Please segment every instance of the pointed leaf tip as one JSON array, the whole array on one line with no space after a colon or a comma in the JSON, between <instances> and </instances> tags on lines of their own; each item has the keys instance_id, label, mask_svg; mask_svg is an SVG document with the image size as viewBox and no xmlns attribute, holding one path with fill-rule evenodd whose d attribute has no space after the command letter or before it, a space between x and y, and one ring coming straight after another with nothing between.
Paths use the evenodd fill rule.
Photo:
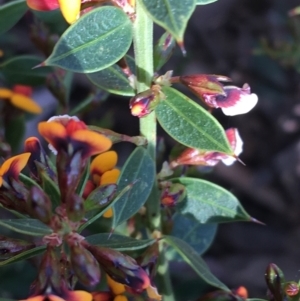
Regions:
<instances>
[{"instance_id":1,"label":"pointed leaf tip","mask_svg":"<svg viewBox=\"0 0 300 301\"><path fill-rule=\"evenodd\" d=\"M45 67L46 65L46 61L43 62L33 67L32 68L32 69L36 69L40 67Z\"/></svg>"},{"instance_id":2,"label":"pointed leaf tip","mask_svg":"<svg viewBox=\"0 0 300 301\"><path fill-rule=\"evenodd\" d=\"M250 217L250 221L261 225L266 226L266 224L252 217Z\"/></svg>"},{"instance_id":3,"label":"pointed leaf tip","mask_svg":"<svg viewBox=\"0 0 300 301\"><path fill-rule=\"evenodd\" d=\"M178 47L179 46L183 56L186 57L187 52L186 51L184 44L184 43L185 42L181 41L176 42L178 43Z\"/></svg>"}]
</instances>

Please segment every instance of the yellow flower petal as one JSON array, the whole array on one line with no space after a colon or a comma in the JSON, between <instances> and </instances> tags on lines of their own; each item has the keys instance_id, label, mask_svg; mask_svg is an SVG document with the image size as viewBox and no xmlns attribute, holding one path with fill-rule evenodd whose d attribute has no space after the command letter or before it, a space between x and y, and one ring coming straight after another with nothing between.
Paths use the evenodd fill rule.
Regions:
<instances>
[{"instance_id":1,"label":"yellow flower petal","mask_svg":"<svg viewBox=\"0 0 300 301\"><path fill-rule=\"evenodd\" d=\"M79 17L81 4L81 0L58 0L60 7L62 13L66 21L70 24L74 23L77 19Z\"/></svg>"},{"instance_id":2,"label":"yellow flower petal","mask_svg":"<svg viewBox=\"0 0 300 301\"><path fill-rule=\"evenodd\" d=\"M114 151L110 151L100 154L93 159L90 166L90 171L92 175L97 174L97 175L101 175L107 171L113 169L117 163L117 158L118 160L117 153Z\"/></svg>"},{"instance_id":3,"label":"yellow flower petal","mask_svg":"<svg viewBox=\"0 0 300 301\"><path fill-rule=\"evenodd\" d=\"M119 283L114 280L108 275L106 273L107 283L110 289L113 293L115 295L119 295L125 292L126 290L125 291L125 286L123 284Z\"/></svg>"},{"instance_id":4,"label":"yellow flower petal","mask_svg":"<svg viewBox=\"0 0 300 301\"><path fill-rule=\"evenodd\" d=\"M67 301L92 301L93 298L91 293L82 290L78 290L76 291L69 291L66 298L64 299Z\"/></svg>"},{"instance_id":5,"label":"yellow flower petal","mask_svg":"<svg viewBox=\"0 0 300 301\"><path fill-rule=\"evenodd\" d=\"M42 108L32 99L22 94L16 93L15 93L11 96L10 100L13 105L18 108L30 113L34 114L38 114L42 112Z\"/></svg>"},{"instance_id":6,"label":"yellow flower petal","mask_svg":"<svg viewBox=\"0 0 300 301\"><path fill-rule=\"evenodd\" d=\"M31 154L32 153L27 152L10 158L4 162L0 168L0 176L2 176L6 174L8 172L10 172L13 177L17 177L21 171L26 165L28 161Z\"/></svg>"},{"instance_id":7,"label":"yellow flower petal","mask_svg":"<svg viewBox=\"0 0 300 301\"><path fill-rule=\"evenodd\" d=\"M13 91L5 88L0 88L0 98L7 99L11 98L12 94L13 96Z\"/></svg>"},{"instance_id":8,"label":"yellow flower petal","mask_svg":"<svg viewBox=\"0 0 300 301\"><path fill-rule=\"evenodd\" d=\"M114 299L113 301L128 301L128 298L126 296L122 295L117 295Z\"/></svg>"},{"instance_id":9,"label":"yellow flower petal","mask_svg":"<svg viewBox=\"0 0 300 301\"><path fill-rule=\"evenodd\" d=\"M61 123L57 122L40 122L38 125L38 130L40 134L44 137L46 141L52 145L57 150L59 141L63 139L67 139L67 134L66 129Z\"/></svg>"},{"instance_id":10,"label":"yellow flower petal","mask_svg":"<svg viewBox=\"0 0 300 301\"><path fill-rule=\"evenodd\" d=\"M112 144L111 140L104 136L95 132L88 130L78 130L73 132L70 136L73 140L78 142L85 143L89 147L88 151L88 155L92 156L93 155L103 152L107 151L111 146Z\"/></svg>"},{"instance_id":11,"label":"yellow flower petal","mask_svg":"<svg viewBox=\"0 0 300 301\"><path fill-rule=\"evenodd\" d=\"M118 169L113 169L106 172L102 175L100 179L100 184L98 185L111 184L115 184L117 181L120 174L120 170Z\"/></svg>"},{"instance_id":12,"label":"yellow flower petal","mask_svg":"<svg viewBox=\"0 0 300 301\"><path fill-rule=\"evenodd\" d=\"M109 218L113 217L113 210L114 209L110 208L105 212L104 211L103 217L105 218Z\"/></svg>"}]
</instances>

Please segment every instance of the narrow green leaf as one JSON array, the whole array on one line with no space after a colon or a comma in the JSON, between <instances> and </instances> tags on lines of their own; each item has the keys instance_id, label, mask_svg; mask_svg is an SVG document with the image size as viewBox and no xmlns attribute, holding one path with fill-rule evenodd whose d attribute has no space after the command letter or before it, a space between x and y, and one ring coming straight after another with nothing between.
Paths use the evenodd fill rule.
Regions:
<instances>
[{"instance_id":1,"label":"narrow green leaf","mask_svg":"<svg viewBox=\"0 0 300 301\"><path fill-rule=\"evenodd\" d=\"M26 0L18 0L16 1L10 2L0 6L0 35L6 32L12 28L22 17L26 12L28 9L26 2Z\"/></svg>"},{"instance_id":2,"label":"narrow green leaf","mask_svg":"<svg viewBox=\"0 0 300 301\"><path fill-rule=\"evenodd\" d=\"M36 187L41 188L34 180L24 174L20 173L19 175L19 179L23 182L21 183L24 183L27 188L31 188L33 186L38 186Z\"/></svg>"},{"instance_id":3,"label":"narrow green leaf","mask_svg":"<svg viewBox=\"0 0 300 301\"><path fill-rule=\"evenodd\" d=\"M42 187L44 191L49 197L51 201L52 205L53 210L54 209L58 206L59 206L61 201L61 197L60 192L58 188L58 184L53 181L48 175L46 171L39 168L39 174L41 178L42 182Z\"/></svg>"},{"instance_id":4,"label":"narrow green leaf","mask_svg":"<svg viewBox=\"0 0 300 301\"><path fill-rule=\"evenodd\" d=\"M154 22L156 23L172 34L178 42L182 42L187 23L196 6L196 0L150 0L140 0L146 10L150 15Z\"/></svg>"},{"instance_id":5,"label":"narrow green leaf","mask_svg":"<svg viewBox=\"0 0 300 301\"><path fill-rule=\"evenodd\" d=\"M126 53L129 48L132 41L132 24L129 18L121 9L111 6L104 6L94 9L83 16L66 30L57 43L52 53L45 62L45 65L49 65L58 66L62 68L76 72L89 73L105 69L120 60Z\"/></svg>"},{"instance_id":6,"label":"narrow green leaf","mask_svg":"<svg viewBox=\"0 0 300 301\"><path fill-rule=\"evenodd\" d=\"M131 190L120 198L119 201L114 204L113 208L114 212L113 219L113 228L114 230L117 226L125 221L135 214L144 204L148 198L150 194L155 178L155 167L154 162L150 156L145 148L141 147L137 147L133 152L124 165L120 176L117 183L119 192L121 190L129 184L135 183Z\"/></svg>"},{"instance_id":7,"label":"narrow green leaf","mask_svg":"<svg viewBox=\"0 0 300 301\"><path fill-rule=\"evenodd\" d=\"M166 99L161 101L159 105L156 108L157 119L166 132L177 141L186 146L203 150L212 151L216 151L232 155L233 152L226 137L224 129L214 117L198 104L190 99L186 96L178 91L170 87L163 87L162 91L165 95Z\"/></svg>"},{"instance_id":8,"label":"narrow green leaf","mask_svg":"<svg viewBox=\"0 0 300 301\"><path fill-rule=\"evenodd\" d=\"M205 180L184 177L182 178L172 179L173 182L178 182L182 184L186 187L187 195L187 200L178 204L177 209L180 213L190 215L196 219L199 223L217 223L235 221L251 221L251 218L241 205L236 197L228 191L221 187Z\"/></svg>"},{"instance_id":9,"label":"narrow green leaf","mask_svg":"<svg viewBox=\"0 0 300 301\"><path fill-rule=\"evenodd\" d=\"M35 56L24 55L20 56L4 61L0 66L0 71L3 75L6 81L12 84L21 84L33 86L44 84L46 76L52 71L52 68L48 67L45 68L31 69L41 63L41 59Z\"/></svg>"},{"instance_id":10,"label":"narrow green leaf","mask_svg":"<svg viewBox=\"0 0 300 301\"><path fill-rule=\"evenodd\" d=\"M180 239L181 239L191 246L201 256L209 247L213 241L217 230L217 224L202 224L193 218L179 213L177 213L173 218L173 226L172 230L171 235ZM174 249L168 249L167 254L168 258L177 260L179 256L176 256L176 252L174 252Z\"/></svg>"},{"instance_id":11,"label":"narrow green leaf","mask_svg":"<svg viewBox=\"0 0 300 301\"><path fill-rule=\"evenodd\" d=\"M43 252L46 248L45 246L39 246L16 255L6 260L2 261L0 261L0 266L2 266L17 262L23 260L33 257ZM1 298L0 300L1 301Z\"/></svg>"},{"instance_id":12,"label":"narrow green leaf","mask_svg":"<svg viewBox=\"0 0 300 301\"><path fill-rule=\"evenodd\" d=\"M115 64L105 69L95 73L91 73L87 74L88 79L95 85L99 88L107 91L114 94L125 96L131 96L135 95L134 89L131 87L127 76L117 64ZM134 59L129 56L125 57L131 71L134 72L135 70L135 66Z\"/></svg>"},{"instance_id":13,"label":"narrow green leaf","mask_svg":"<svg viewBox=\"0 0 300 301\"><path fill-rule=\"evenodd\" d=\"M226 291L230 292L229 288L214 276L210 271L208 267L204 261L194 249L181 239L171 236L164 236L165 242L176 250L186 263L190 265L193 270L206 282L211 285Z\"/></svg>"},{"instance_id":14,"label":"narrow green leaf","mask_svg":"<svg viewBox=\"0 0 300 301\"><path fill-rule=\"evenodd\" d=\"M120 251L131 251L143 249L153 244L156 240L154 239L149 239L139 240L129 237L117 234L105 233L99 233L101 234L97 234L86 237L86 239L90 244L103 246L104 247L111 248Z\"/></svg>"},{"instance_id":15,"label":"narrow green leaf","mask_svg":"<svg viewBox=\"0 0 300 301\"><path fill-rule=\"evenodd\" d=\"M216 2L217 1L219 0L196 0L196 4L199 5L205 5Z\"/></svg>"},{"instance_id":16,"label":"narrow green leaf","mask_svg":"<svg viewBox=\"0 0 300 301\"><path fill-rule=\"evenodd\" d=\"M32 236L42 236L53 233L52 232L52 230L44 224L38 220L34 219L1 219L0 222L0 226L2 226L18 233L20 233Z\"/></svg>"}]
</instances>

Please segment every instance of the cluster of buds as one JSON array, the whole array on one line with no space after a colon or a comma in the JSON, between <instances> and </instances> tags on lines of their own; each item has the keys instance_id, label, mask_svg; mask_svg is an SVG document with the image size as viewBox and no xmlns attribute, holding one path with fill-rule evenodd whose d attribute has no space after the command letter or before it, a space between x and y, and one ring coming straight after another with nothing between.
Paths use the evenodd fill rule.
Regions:
<instances>
[{"instance_id":1,"label":"cluster of buds","mask_svg":"<svg viewBox=\"0 0 300 301\"><path fill-rule=\"evenodd\" d=\"M113 199L116 189L116 180L119 175L119 170L115 168L117 157L116 152L108 151L113 143L107 137L89 129L86 124L77 118L64 115L51 118L46 122L39 123L38 128L40 134L49 144L49 148L56 154L56 167L52 164L38 139L34 137L28 138L25 142L25 153L19 155L6 160L0 168L0 204L6 208L15 210L32 218L37 219L49 227L49 234L44 236L40 244L45 245L46 249L40 264L38 277L31 289L31 296L28 300L34 299L38 296L52 300L54 295L66 300L77 300L92 301L92 294L82 291L72 291L74 281L79 280L84 286L95 286L101 279L101 269L114 281L136 293L146 291L152 293L152 287L148 273L136 260L113 249L90 244L80 233L80 227L86 223L88 210L103 210L103 203L107 206ZM0 236L0 253L5 253L7 258L35 247L35 244ZM99 154L91 163L91 176L93 186L86 184L79 189L80 181L89 162L90 157ZM31 183L29 187L19 179L20 172L27 165L30 171ZM102 190L100 195L105 195L105 199L92 199L93 194L98 189ZM57 193L52 193L42 188L50 185ZM92 206L86 206L87 201L90 205L92 200ZM69 251L65 253L65 245Z\"/></svg>"}]
</instances>

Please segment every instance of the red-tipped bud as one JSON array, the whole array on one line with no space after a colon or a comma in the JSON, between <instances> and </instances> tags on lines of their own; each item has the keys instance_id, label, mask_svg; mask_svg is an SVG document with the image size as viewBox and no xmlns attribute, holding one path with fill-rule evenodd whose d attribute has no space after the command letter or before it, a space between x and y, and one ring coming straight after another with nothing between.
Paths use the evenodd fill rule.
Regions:
<instances>
[{"instance_id":1,"label":"red-tipped bud","mask_svg":"<svg viewBox=\"0 0 300 301\"><path fill-rule=\"evenodd\" d=\"M131 110L131 114L140 118L145 116L151 113L159 103L159 102L163 97L160 91L160 88L158 88L158 85L153 85L150 89L145 91L138 94L132 98L131 98L129 106Z\"/></svg>"},{"instance_id":2,"label":"red-tipped bud","mask_svg":"<svg viewBox=\"0 0 300 301\"><path fill-rule=\"evenodd\" d=\"M164 207L172 207L179 203L179 202L183 201L186 196L186 191L185 186L179 183L174 183L176 184L170 183L170 185L166 185L168 186L164 188L161 195L161 205Z\"/></svg>"},{"instance_id":3,"label":"red-tipped bud","mask_svg":"<svg viewBox=\"0 0 300 301\"><path fill-rule=\"evenodd\" d=\"M29 97L31 96L33 91L32 87L25 85L14 85L12 89L13 92L15 93L24 95Z\"/></svg>"},{"instance_id":4,"label":"red-tipped bud","mask_svg":"<svg viewBox=\"0 0 300 301\"><path fill-rule=\"evenodd\" d=\"M52 216L52 205L49 197L44 193L45 192L36 186L33 186L30 191L28 202L28 210L33 216L37 218L41 221L46 224L49 224Z\"/></svg>"},{"instance_id":5,"label":"red-tipped bud","mask_svg":"<svg viewBox=\"0 0 300 301\"><path fill-rule=\"evenodd\" d=\"M88 180L86 183L83 194L82 195L85 200L90 194L96 187L96 186L93 182L92 180Z\"/></svg>"},{"instance_id":6,"label":"red-tipped bud","mask_svg":"<svg viewBox=\"0 0 300 301\"><path fill-rule=\"evenodd\" d=\"M247 299L248 297L248 290L245 288L247 287L241 286L236 289L232 290L233 294L244 299Z\"/></svg>"},{"instance_id":7,"label":"red-tipped bud","mask_svg":"<svg viewBox=\"0 0 300 301\"><path fill-rule=\"evenodd\" d=\"M285 283L284 288L284 292L285 292L287 296L292 297L293 297L299 294L299 284L293 281Z\"/></svg>"},{"instance_id":8,"label":"red-tipped bud","mask_svg":"<svg viewBox=\"0 0 300 301\"><path fill-rule=\"evenodd\" d=\"M75 245L70 245L70 252L71 264L74 271L76 275L81 283L87 286L93 286L97 284L100 280L100 272L99 265L94 256L86 249L80 244Z\"/></svg>"},{"instance_id":9,"label":"red-tipped bud","mask_svg":"<svg viewBox=\"0 0 300 301\"><path fill-rule=\"evenodd\" d=\"M76 222L81 220L84 216L85 211L84 208L84 201L79 195L75 194L72 194L68 199L66 204L67 214L68 218L72 221Z\"/></svg>"},{"instance_id":10,"label":"red-tipped bud","mask_svg":"<svg viewBox=\"0 0 300 301\"><path fill-rule=\"evenodd\" d=\"M147 274L137 263L134 259L115 250L96 246L88 245L87 248L95 257L105 271L111 278L117 282L121 283L137 291L145 290L150 284L150 280Z\"/></svg>"}]
</instances>

